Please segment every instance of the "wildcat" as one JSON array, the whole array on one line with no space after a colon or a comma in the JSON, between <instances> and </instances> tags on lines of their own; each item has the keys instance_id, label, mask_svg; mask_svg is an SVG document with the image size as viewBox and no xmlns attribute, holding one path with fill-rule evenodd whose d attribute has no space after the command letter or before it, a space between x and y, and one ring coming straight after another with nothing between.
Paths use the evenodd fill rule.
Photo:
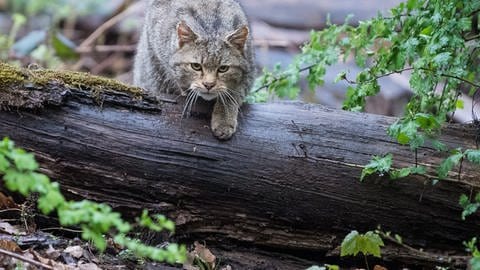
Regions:
<instances>
[{"instance_id":1,"label":"wildcat","mask_svg":"<svg viewBox=\"0 0 480 270\"><path fill-rule=\"evenodd\" d=\"M237 118L240 105L251 87L254 79L254 57L249 26L246 15L239 4L233 0L149 0L144 26L138 46L134 64L134 83L156 96L166 92L187 95L184 112L189 111L199 96L206 100L215 100L211 121L211 129L215 137L221 140L229 140L237 128Z\"/></svg>"}]
</instances>

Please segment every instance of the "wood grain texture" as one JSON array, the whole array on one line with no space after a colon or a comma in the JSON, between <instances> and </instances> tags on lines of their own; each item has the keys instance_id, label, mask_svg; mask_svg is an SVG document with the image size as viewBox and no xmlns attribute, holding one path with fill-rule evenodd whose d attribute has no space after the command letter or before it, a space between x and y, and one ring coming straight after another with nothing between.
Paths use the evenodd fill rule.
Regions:
<instances>
[{"instance_id":1,"label":"wood grain texture","mask_svg":"<svg viewBox=\"0 0 480 270\"><path fill-rule=\"evenodd\" d=\"M94 97L83 90L69 89L60 99L36 109L11 108L0 112L0 136L10 136L18 145L36 153L44 172L61 183L63 190L71 196L107 202L130 217L143 208L167 214L177 222L179 238L188 237L197 239L218 237L264 248L312 254L325 254L336 249L348 231L355 229L363 232L374 229L381 225L383 229L402 235L408 243L418 247L463 251L462 241L475 236L480 224L478 215L462 221L458 199L461 194L477 191L480 184L480 170L465 163L460 180L454 172L449 179L432 187L423 176L393 181L382 178L371 178L362 184L358 179L362 168L373 156L394 152L395 166L411 166L416 158L407 147L399 145L386 135L386 128L397 119L373 115L333 110L321 106L298 103L280 103L252 105L243 107L238 131L230 141L220 142L211 135L208 117L200 111L186 120L181 117L182 105L170 103L157 104L151 99L133 99L122 93L106 92ZM464 125L449 125L443 133L442 140L448 144L474 148L474 129ZM418 151L418 162L429 167L430 175L445 155L425 146Z\"/></svg>"}]
</instances>

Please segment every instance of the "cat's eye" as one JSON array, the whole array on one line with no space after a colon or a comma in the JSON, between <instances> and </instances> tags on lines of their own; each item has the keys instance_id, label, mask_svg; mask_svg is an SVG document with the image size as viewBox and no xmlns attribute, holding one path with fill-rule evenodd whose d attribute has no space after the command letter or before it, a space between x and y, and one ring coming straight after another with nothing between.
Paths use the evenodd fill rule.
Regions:
<instances>
[{"instance_id":1,"label":"cat's eye","mask_svg":"<svg viewBox=\"0 0 480 270\"><path fill-rule=\"evenodd\" d=\"M228 71L230 67L225 65L223 65L219 67L218 70L219 73L224 73Z\"/></svg>"},{"instance_id":2,"label":"cat's eye","mask_svg":"<svg viewBox=\"0 0 480 270\"><path fill-rule=\"evenodd\" d=\"M202 65L198 63L191 63L191 68L196 71L201 71L202 69Z\"/></svg>"}]
</instances>

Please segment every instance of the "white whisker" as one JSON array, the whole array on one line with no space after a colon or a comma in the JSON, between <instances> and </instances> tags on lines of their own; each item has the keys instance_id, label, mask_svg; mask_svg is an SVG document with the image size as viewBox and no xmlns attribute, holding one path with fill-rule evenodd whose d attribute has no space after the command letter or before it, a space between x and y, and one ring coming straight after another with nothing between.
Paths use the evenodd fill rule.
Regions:
<instances>
[{"instance_id":1,"label":"white whisker","mask_svg":"<svg viewBox=\"0 0 480 270\"><path fill-rule=\"evenodd\" d=\"M194 97L191 102L190 105L189 110L189 114L190 114L194 105L195 104L196 104L199 94L199 92L197 91L195 91Z\"/></svg>"},{"instance_id":2,"label":"white whisker","mask_svg":"<svg viewBox=\"0 0 480 270\"><path fill-rule=\"evenodd\" d=\"M189 109L189 104L192 102L196 92L196 91L192 91L194 90L188 92L187 97L185 102L184 107L182 114L182 118L188 118L190 113Z\"/></svg>"},{"instance_id":3,"label":"white whisker","mask_svg":"<svg viewBox=\"0 0 480 270\"><path fill-rule=\"evenodd\" d=\"M231 90L227 88L226 90L228 90L224 92L229 99L233 104L239 108L240 108L240 104L238 102L230 92Z\"/></svg>"},{"instance_id":4,"label":"white whisker","mask_svg":"<svg viewBox=\"0 0 480 270\"><path fill-rule=\"evenodd\" d=\"M219 95L222 100L223 106L227 107L225 106L227 106L227 97L226 97L224 92L220 92L220 95Z\"/></svg>"}]
</instances>

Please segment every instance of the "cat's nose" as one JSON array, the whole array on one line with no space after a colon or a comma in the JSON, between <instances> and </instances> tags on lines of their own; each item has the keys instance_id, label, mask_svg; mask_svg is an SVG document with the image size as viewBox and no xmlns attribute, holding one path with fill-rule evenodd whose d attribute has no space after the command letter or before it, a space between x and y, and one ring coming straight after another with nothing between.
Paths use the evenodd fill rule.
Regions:
<instances>
[{"instance_id":1,"label":"cat's nose","mask_svg":"<svg viewBox=\"0 0 480 270\"><path fill-rule=\"evenodd\" d=\"M203 84L207 90L211 90L216 84L215 82L203 82Z\"/></svg>"}]
</instances>

